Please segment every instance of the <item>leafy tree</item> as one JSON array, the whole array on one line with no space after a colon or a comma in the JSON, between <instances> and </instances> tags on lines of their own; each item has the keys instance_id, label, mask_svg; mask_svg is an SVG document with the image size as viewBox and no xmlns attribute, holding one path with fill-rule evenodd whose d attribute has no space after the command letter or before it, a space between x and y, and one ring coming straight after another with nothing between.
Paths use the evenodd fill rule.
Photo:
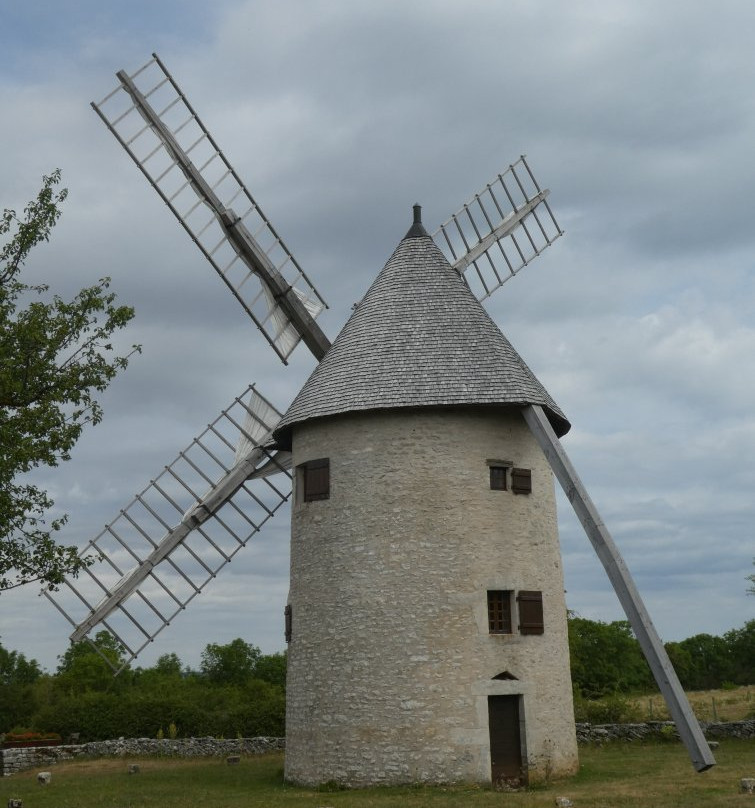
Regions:
<instances>
[{"instance_id":1,"label":"leafy tree","mask_svg":"<svg viewBox=\"0 0 755 808\"><path fill-rule=\"evenodd\" d=\"M665 649L673 667L683 687L690 690L688 682L693 681L695 662L689 648L676 641L665 643Z\"/></svg>"},{"instance_id":2,"label":"leafy tree","mask_svg":"<svg viewBox=\"0 0 755 808\"><path fill-rule=\"evenodd\" d=\"M108 277L79 292L68 302L49 292L48 285L31 285L21 280L21 272L33 247L48 240L68 191L55 189L61 178L59 169L44 178L37 199L29 203L20 217L14 210L5 209L0 220L0 592L37 580L54 590L67 574L75 574L86 562L78 558L75 548L58 545L53 537L65 522L65 516L48 522L44 516L53 504L46 492L28 481L27 474L40 466L54 467L68 458L85 425L99 423L103 412L93 395L104 390L119 371L127 366L128 357L115 355L111 343L112 334L126 325L134 316L133 308L115 305L115 294L108 292Z\"/></svg>"},{"instance_id":3,"label":"leafy tree","mask_svg":"<svg viewBox=\"0 0 755 808\"><path fill-rule=\"evenodd\" d=\"M0 644L0 733L9 731L14 727L29 724L32 715L37 707L37 700L34 693L34 686L43 675L38 662L33 659L27 659L22 653L7 650Z\"/></svg>"},{"instance_id":4,"label":"leafy tree","mask_svg":"<svg viewBox=\"0 0 755 808\"><path fill-rule=\"evenodd\" d=\"M73 693L79 693L87 691L104 691L122 689L127 683L127 677L122 676L114 677L113 668L118 669L124 660L123 650L115 638L108 632L103 630L97 633L91 641L87 639L72 643L63 655L57 658L60 660L57 670L57 682L62 690Z\"/></svg>"},{"instance_id":5,"label":"leafy tree","mask_svg":"<svg viewBox=\"0 0 755 808\"><path fill-rule=\"evenodd\" d=\"M629 692L653 688L653 678L628 621L616 621L608 623L570 616L568 623L571 670L573 683L585 697L593 698L618 692Z\"/></svg>"},{"instance_id":6,"label":"leafy tree","mask_svg":"<svg viewBox=\"0 0 755 808\"><path fill-rule=\"evenodd\" d=\"M729 650L732 677L733 682L743 685L755 684L755 620L748 620L742 628L730 630L723 635Z\"/></svg>"},{"instance_id":7,"label":"leafy tree","mask_svg":"<svg viewBox=\"0 0 755 808\"><path fill-rule=\"evenodd\" d=\"M181 675L182 667L181 660L175 653L171 652L160 656L153 667L153 670L162 675L171 676Z\"/></svg>"},{"instance_id":8,"label":"leafy tree","mask_svg":"<svg viewBox=\"0 0 755 808\"><path fill-rule=\"evenodd\" d=\"M243 685L254 675L256 665L261 656L260 649L238 638L225 645L213 644L208 644L201 655L200 671L214 684Z\"/></svg>"},{"instance_id":9,"label":"leafy tree","mask_svg":"<svg viewBox=\"0 0 755 808\"><path fill-rule=\"evenodd\" d=\"M725 638L702 633L681 641L677 644L679 648L686 653L689 660L689 666L686 671L677 671L684 688L695 690L700 690L718 688L725 681L732 681L732 661L729 645Z\"/></svg>"},{"instance_id":10,"label":"leafy tree","mask_svg":"<svg viewBox=\"0 0 755 808\"><path fill-rule=\"evenodd\" d=\"M256 662L253 674L255 678L279 686L285 691L287 666L287 657L285 651L268 655L262 655Z\"/></svg>"},{"instance_id":11,"label":"leafy tree","mask_svg":"<svg viewBox=\"0 0 755 808\"><path fill-rule=\"evenodd\" d=\"M139 668L133 672L133 679L139 690L151 694L158 694L164 697L181 687L181 680L183 676L181 659L173 652L161 655L153 666L145 669Z\"/></svg>"},{"instance_id":12,"label":"leafy tree","mask_svg":"<svg viewBox=\"0 0 755 808\"><path fill-rule=\"evenodd\" d=\"M23 685L32 684L40 678L42 671L37 661L33 659L27 659L24 654L14 651L8 651L0 645L0 685Z\"/></svg>"}]
</instances>

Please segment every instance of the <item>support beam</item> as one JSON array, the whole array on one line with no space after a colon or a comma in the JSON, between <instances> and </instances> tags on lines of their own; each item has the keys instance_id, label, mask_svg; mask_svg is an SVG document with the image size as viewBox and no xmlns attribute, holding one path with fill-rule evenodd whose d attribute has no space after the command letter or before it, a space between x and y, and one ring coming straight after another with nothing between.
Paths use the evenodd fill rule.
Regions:
<instances>
[{"instance_id":1,"label":"support beam","mask_svg":"<svg viewBox=\"0 0 755 808\"><path fill-rule=\"evenodd\" d=\"M605 569L641 647L695 768L699 772L710 769L716 762L683 690L676 674L628 569L618 549L552 428L542 408L538 405L530 405L523 410L524 418L542 449Z\"/></svg>"}]
</instances>

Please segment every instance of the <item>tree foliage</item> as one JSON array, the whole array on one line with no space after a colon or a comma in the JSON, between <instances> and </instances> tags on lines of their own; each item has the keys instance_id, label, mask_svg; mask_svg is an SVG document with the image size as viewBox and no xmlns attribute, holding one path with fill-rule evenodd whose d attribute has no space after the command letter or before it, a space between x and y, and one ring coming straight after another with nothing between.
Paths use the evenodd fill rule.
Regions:
<instances>
[{"instance_id":1,"label":"tree foliage","mask_svg":"<svg viewBox=\"0 0 755 808\"><path fill-rule=\"evenodd\" d=\"M748 684L755 683L755 619L746 622L743 627L725 632L724 637L728 647L731 682L738 684Z\"/></svg>"},{"instance_id":2,"label":"tree foliage","mask_svg":"<svg viewBox=\"0 0 755 808\"><path fill-rule=\"evenodd\" d=\"M125 680L113 676L113 670L120 667L124 659L123 649L109 632L102 630L96 634L92 641L85 639L71 644L64 654L59 659L56 682L59 687L70 693L79 693L92 690L105 691L118 690Z\"/></svg>"},{"instance_id":3,"label":"tree foliage","mask_svg":"<svg viewBox=\"0 0 755 808\"><path fill-rule=\"evenodd\" d=\"M279 686L284 689L286 684L287 662L287 657L285 652L260 656L255 664L254 673L254 677L260 680Z\"/></svg>"},{"instance_id":4,"label":"tree foliage","mask_svg":"<svg viewBox=\"0 0 755 808\"><path fill-rule=\"evenodd\" d=\"M190 671L174 653L166 653L150 668L124 669L115 679L98 650L119 665L123 651L113 636L103 631L93 637L97 650L87 641L73 644L60 658L56 674L41 673L38 664L0 646L0 733L23 729L58 733L65 738L76 732L82 741L121 737L155 737L175 725L179 737L211 735L217 737L284 735L286 653L262 654L257 647L239 638L225 645L212 643L205 646L201 671ZM652 692L654 688L635 638L625 622L603 623L573 616L569 617L572 675L575 686L575 712L579 719L597 723L634 720L637 708L627 694ZM755 684L755 619L717 638L701 634L666 646L686 689Z\"/></svg>"},{"instance_id":5,"label":"tree foliage","mask_svg":"<svg viewBox=\"0 0 755 808\"><path fill-rule=\"evenodd\" d=\"M255 667L261 655L260 649L246 642L239 637L227 644L208 644L201 656L201 671L212 683L221 684L241 685L254 675Z\"/></svg>"},{"instance_id":6,"label":"tree foliage","mask_svg":"<svg viewBox=\"0 0 755 808\"><path fill-rule=\"evenodd\" d=\"M36 660L26 658L24 654L16 651L8 651L0 645L0 685L12 686L34 684L42 675L42 671Z\"/></svg>"},{"instance_id":7,"label":"tree foliage","mask_svg":"<svg viewBox=\"0 0 755 808\"><path fill-rule=\"evenodd\" d=\"M702 632L677 643L667 643L667 650L671 650L672 663L683 686L693 690L700 690L717 688L724 682L733 681L733 672L729 645L724 637L715 636Z\"/></svg>"},{"instance_id":8,"label":"tree foliage","mask_svg":"<svg viewBox=\"0 0 755 808\"><path fill-rule=\"evenodd\" d=\"M608 623L573 616L568 620L569 643L573 684L584 697L594 698L620 692L624 693L652 688L653 684L652 675L628 621L616 621Z\"/></svg>"},{"instance_id":9,"label":"tree foliage","mask_svg":"<svg viewBox=\"0 0 755 808\"><path fill-rule=\"evenodd\" d=\"M569 616L569 638L572 678L577 695L590 699L611 695L644 692L655 689L655 684L639 645L626 621L607 623ZM755 620L750 620L742 628L730 630L720 637L702 633L678 642L669 642L664 646L683 687L687 690L716 689L728 684L746 685L755 684Z\"/></svg>"},{"instance_id":10,"label":"tree foliage","mask_svg":"<svg viewBox=\"0 0 755 808\"><path fill-rule=\"evenodd\" d=\"M133 308L116 305L107 277L80 291L69 301L49 292L49 286L25 283L21 274L32 249L48 239L61 214L61 206L67 195L66 189L55 190L61 178L59 170L43 178L41 191L19 217L13 209L5 209L0 220L0 591L38 580L53 590L67 574L76 574L85 562L78 558L75 548L58 545L53 535L65 524L65 516L47 521L46 515L53 503L45 491L29 481L28 474L40 466L54 467L70 458L70 453L86 425L99 423L103 414L94 394L104 391L117 373L127 365L128 357L114 354L111 336L133 319Z\"/></svg>"},{"instance_id":11,"label":"tree foliage","mask_svg":"<svg viewBox=\"0 0 755 808\"><path fill-rule=\"evenodd\" d=\"M152 737L174 725L181 737L206 735L224 737L268 735L284 735L285 701L285 654L262 655L258 648L239 639L226 645L210 644L205 648L204 658L224 663L212 673L222 672L221 676L187 670L175 653L163 654L151 668L124 669L116 678L102 655L118 668L124 654L115 638L102 630L92 639L74 643L60 658L55 675L41 675L24 691L0 685L0 732L22 729L57 732L65 738L75 732L83 740L99 740L122 736ZM278 679L282 683L268 681L265 676ZM11 700L20 695L25 696L20 702ZM0 665L3 658L0 647Z\"/></svg>"},{"instance_id":12,"label":"tree foliage","mask_svg":"<svg viewBox=\"0 0 755 808\"><path fill-rule=\"evenodd\" d=\"M25 714L34 711L39 701L39 695L41 691L37 686L43 675L42 671L36 660L26 658L23 653L6 649L0 644L0 715L7 726L0 726L0 732L7 730L22 721Z\"/></svg>"}]
</instances>

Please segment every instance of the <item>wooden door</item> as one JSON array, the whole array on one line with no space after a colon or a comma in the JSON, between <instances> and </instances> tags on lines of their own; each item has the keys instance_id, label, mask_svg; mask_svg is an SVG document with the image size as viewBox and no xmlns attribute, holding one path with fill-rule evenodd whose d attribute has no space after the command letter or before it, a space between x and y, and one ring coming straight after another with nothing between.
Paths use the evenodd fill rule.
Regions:
<instances>
[{"instance_id":1,"label":"wooden door","mask_svg":"<svg viewBox=\"0 0 755 808\"><path fill-rule=\"evenodd\" d=\"M494 786L518 787L527 783L522 762L522 753L520 729L520 696L515 695L488 696L489 725L492 781Z\"/></svg>"}]
</instances>

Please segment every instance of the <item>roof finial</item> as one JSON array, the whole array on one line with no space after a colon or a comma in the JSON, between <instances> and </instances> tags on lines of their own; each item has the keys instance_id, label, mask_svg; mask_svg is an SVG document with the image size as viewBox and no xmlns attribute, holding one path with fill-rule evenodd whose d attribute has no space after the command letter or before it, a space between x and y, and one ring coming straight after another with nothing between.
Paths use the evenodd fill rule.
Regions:
<instances>
[{"instance_id":1,"label":"roof finial","mask_svg":"<svg viewBox=\"0 0 755 808\"><path fill-rule=\"evenodd\" d=\"M421 205L417 203L413 205L413 223L411 227L404 237L405 238L429 237L429 235L422 224L421 215Z\"/></svg>"}]
</instances>

